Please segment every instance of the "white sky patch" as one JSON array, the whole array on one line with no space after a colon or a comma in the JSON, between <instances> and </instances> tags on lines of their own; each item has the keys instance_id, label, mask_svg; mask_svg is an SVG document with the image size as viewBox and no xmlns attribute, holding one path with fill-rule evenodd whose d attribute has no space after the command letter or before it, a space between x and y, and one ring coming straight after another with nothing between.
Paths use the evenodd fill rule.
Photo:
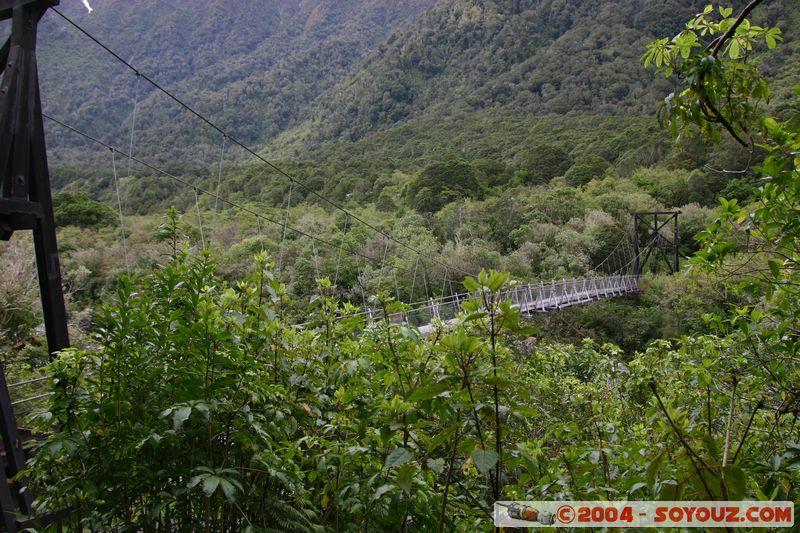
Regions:
<instances>
[{"instance_id":1,"label":"white sky patch","mask_svg":"<svg viewBox=\"0 0 800 533\"><path fill-rule=\"evenodd\" d=\"M89 0L82 0L83 5L87 8L87 9L90 14L93 10L89 2Z\"/></svg>"}]
</instances>

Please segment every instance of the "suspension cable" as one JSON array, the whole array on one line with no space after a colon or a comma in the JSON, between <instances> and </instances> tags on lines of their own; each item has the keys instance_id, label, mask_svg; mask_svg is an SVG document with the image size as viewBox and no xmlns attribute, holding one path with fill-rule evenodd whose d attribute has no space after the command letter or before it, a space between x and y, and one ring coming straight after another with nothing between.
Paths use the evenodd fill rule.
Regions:
<instances>
[{"instance_id":1,"label":"suspension cable","mask_svg":"<svg viewBox=\"0 0 800 533\"><path fill-rule=\"evenodd\" d=\"M279 248L279 256L277 272L278 276L280 277L282 271L283 263L284 249L291 206L292 194L294 184L292 181L289 188L283 227L281 240Z\"/></svg>"},{"instance_id":2,"label":"suspension cable","mask_svg":"<svg viewBox=\"0 0 800 533\"><path fill-rule=\"evenodd\" d=\"M401 299L399 290L399 286L397 278L396 270L393 269L392 271L394 279L395 293L396 300L399 302Z\"/></svg>"},{"instance_id":3,"label":"suspension cable","mask_svg":"<svg viewBox=\"0 0 800 533\"><path fill-rule=\"evenodd\" d=\"M115 149L110 149L112 157L112 167L115 186L120 225L121 233L127 276L130 277L130 267L126 236L126 232L121 201L120 187L118 174L116 164Z\"/></svg>"},{"instance_id":4,"label":"suspension cable","mask_svg":"<svg viewBox=\"0 0 800 533\"><path fill-rule=\"evenodd\" d=\"M336 266L335 271L334 281L334 285L336 285L338 281L342 247L344 246L349 218L350 217L346 216L342 232L342 236L337 254Z\"/></svg>"},{"instance_id":5,"label":"suspension cable","mask_svg":"<svg viewBox=\"0 0 800 533\"><path fill-rule=\"evenodd\" d=\"M315 278L317 280L321 278L320 273L319 259L316 246L314 240L311 240L313 257L314 258Z\"/></svg>"},{"instance_id":6,"label":"suspension cable","mask_svg":"<svg viewBox=\"0 0 800 533\"><path fill-rule=\"evenodd\" d=\"M419 264L419 258L417 258L414 268L410 295L409 296L409 302L413 302L415 286L416 286L417 271Z\"/></svg>"},{"instance_id":7,"label":"suspension cable","mask_svg":"<svg viewBox=\"0 0 800 533\"><path fill-rule=\"evenodd\" d=\"M202 249L205 250L206 249L206 245L201 215L199 204L199 200L198 189L196 186L194 189L195 203L196 215L197 217L202 246Z\"/></svg>"},{"instance_id":8,"label":"suspension cable","mask_svg":"<svg viewBox=\"0 0 800 533\"><path fill-rule=\"evenodd\" d=\"M264 245L265 238L263 232L263 230L260 216L256 216L257 230L257 232L259 239L260 244L261 252L265 252L265 243Z\"/></svg>"},{"instance_id":9,"label":"suspension cable","mask_svg":"<svg viewBox=\"0 0 800 533\"><path fill-rule=\"evenodd\" d=\"M136 80L134 86L134 104L132 112L132 117L129 138L128 153L129 155L127 165L126 173L128 180L126 183L125 192L125 210L127 213L128 205L128 200L131 177L131 167L134 148L134 142L137 116L139 100L139 85L140 75L136 72Z\"/></svg>"},{"instance_id":10,"label":"suspension cable","mask_svg":"<svg viewBox=\"0 0 800 533\"><path fill-rule=\"evenodd\" d=\"M221 146L220 156L218 166L218 175L216 189L217 198L215 200L214 212L217 213L218 209L219 195L222 177L222 171L225 151L225 147L227 139L227 135L223 134Z\"/></svg>"},{"instance_id":11,"label":"suspension cable","mask_svg":"<svg viewBox=\"0 0 800 533\"><path fill-rule=\"evenodd\" d=\"M368 310L366 303L366 300L364 284L362 282L361 272L360 265L360 257L356 257L356 265L357 275L356 280L359 287L361 291L362 302L362 306L364 310Z\"/></svg>"}]
</instances>

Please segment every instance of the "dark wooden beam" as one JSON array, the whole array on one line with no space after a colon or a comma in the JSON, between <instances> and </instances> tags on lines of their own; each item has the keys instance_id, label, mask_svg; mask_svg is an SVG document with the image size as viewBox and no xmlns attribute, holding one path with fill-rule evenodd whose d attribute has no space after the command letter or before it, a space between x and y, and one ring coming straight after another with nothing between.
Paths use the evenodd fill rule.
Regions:
<instances>
[{"instance_id":1,"label":"dark wooden beam","mask_svg":"<svg viewBox=\"0 0 800 533\"><path fill-rule=\"evenodd\" d=\"M37 3L41 4L46 7L53 7L59 5L60 0L0 0L0 20L5 20L10 19L13 15L13 10L14 8L23 6L28 4Z\"/></svg>"},{"instance_id":2,"label":"dark wooden beam","mask_svg":"<svg viewBox=\"0 0 800 533\"><path fill-rule=\"evenodd\" d=\"M15 230L32 229L47 342L51 356L69 346L66 309L63 292L48 169L36 56L36 47L38 23L49 8L58 4L58 0L0 0L0 19L12 19L11 37L0 50L2 81L0 85L0 239L10 239ZM9 524L9 516L30 515L32 511L32 497L25 478L17 475L26 468L25 454L18 435L16 418L6 382L4 370L0 363L0 431L7 464L0 479L0 501L5 529L13 532L17 527ZM13 480L10 486L5 479Z\"/></svg>"},{"instance_id":3,"label":"dark wooden beam","mask_svg":"<svg viewBox=\"0 0 800 533\"><path fill-rule=\"evenodd\" d=\"M43 218L43 212L41 204L35 202L4 199L0 199L0 215L24 214L33 216L37 218Z\"/></svg>"},{"instance_id":4,"label":"dark wooden beam","mask_svg":"<svg viewBox=\"0 0 800 533\"><path fill-rule=\"evenodd\" d=\"M0 87L0 200L0 237L9 239L10 233L18 229L32 229L44 318L49 351L53 354L69 346L66 310L61 283L60 266L52 205L36 58L36 46L38 22L46 11L58 1L52 0L7 0L4 4L13 6L13 22L7 61L0 65L3 70L3 78Z\"/></svg>"}]
</instances>

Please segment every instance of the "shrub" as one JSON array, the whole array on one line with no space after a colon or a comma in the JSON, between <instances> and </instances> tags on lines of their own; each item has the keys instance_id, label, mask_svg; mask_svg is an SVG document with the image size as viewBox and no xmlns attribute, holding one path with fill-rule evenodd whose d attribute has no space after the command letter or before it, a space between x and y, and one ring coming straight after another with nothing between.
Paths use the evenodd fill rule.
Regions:
<instances>
[{"instance_id":1,"label":"shrub","mask_svg":"<svg viewBox=\"0 0 800 533\"><path fill-rule=\"evenodd\" d=\"M96 228L116 224L117 214L104 203L96 201L81 193L59 193L53 197L53 208L56 225L61 226L74 226Z\"/></svg>"}]
</instances>

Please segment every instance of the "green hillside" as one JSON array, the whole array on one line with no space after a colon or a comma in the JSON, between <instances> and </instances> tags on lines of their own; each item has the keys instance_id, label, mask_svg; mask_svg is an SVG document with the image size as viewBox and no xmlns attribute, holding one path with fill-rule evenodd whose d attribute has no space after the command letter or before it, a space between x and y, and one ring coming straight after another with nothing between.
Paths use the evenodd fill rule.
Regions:
<instances>
[{"instance_id":1,"label":"green hillside","mask_svg":"<svg viewBox=\"0 0 800 533\"><path fill-rule=\"evenodd\" d=\"M454 0L440 3L400 36L393 37L350 78L338 84L315 102L309 121L284 137L300 152L328 139L356 140L378 130L386 130L402 122L429 116L448 121L454 115L481 112L485 115L528 117L536 114L653 116L660 100L673 89L665 79L652 77L637 63L644 45L660 35L678 33L686 19L703 7L706 2L640 2L628 0L584 1L539 0L503 1ZM788 91L798 79L798 72L783 59L797 50L793 41L800 11L793 2L774 2L759 15L761 19L786 29L788 47L767 66L792 79L781 85Z\"/></svg>"},{"instance_id":2,"label":"green hillside","mask_svg":"<svg viewBox=\"0 0 800 533\"><path fill-rule=\"evenodd\" d=\"M461 0L385 2L239 2L234 10L220 1L171 2L168 10L155 1L131 2L109 0L90 14L77 2L63 3L62 10L148 74L241 140L290 166L311 161L316 181L372 179L378 171L419 170L433 160L490 158L509 165L534 144L556 144L579 160L583 152L631 168L656 164L667 152L665 135L624 135L630 126L651 128L658 103L673 88L663 77L652 77L637 63L645 43L662 34L673 34L703 2L614 0L587 2L546 0L494 1ZM41 47L45 111L127 150L134 105L138 100L134 152L146 160L168 166L172 172L201 177L216 171L222 143L222 137L143 82L52 13L45 22ZM780 103L800 77L789 58L798 50L793 30L800 24L800 10L794 2L778 1L759 11L758 17L785 28L786 42L763 65ZM97 174L86 167L107 168L109 155L48 124L51 161L58 184ZM227 148L225 163L234 166L244 159L243 152ZM621 146L607 146L609 139L620 137ZM337 185L346 195L353 187Z\"/></svg>"},{"instance_id":3,"label":"green hillside","mask_svg":"<svg viewBox=\"0 0 800 533\"><path fill-rule=\"evenodd\" d=\"M62 1L62 11L134 65L247 143L259 145L295 123L307 105L325 90L346 77L357 64L391 34L410 22L434 0L406 0L387 2L368 0L337 2L279 0L267 2L245 0L234 3L217 0L138 1L114 0L95 2L95 11L89 15L78 0ZM44 110L107 140L126 147L137 86L134 75L54 13L49 13L42 25L40 49ZM137 146L163 161L178 158L195 161L213 145L216 151L221 140L182 113L177 106L142 82L138 87ZM57 162L85 160L75 140L54 133L50 141L52 157Z\"/></svg>"}]
</instances>

